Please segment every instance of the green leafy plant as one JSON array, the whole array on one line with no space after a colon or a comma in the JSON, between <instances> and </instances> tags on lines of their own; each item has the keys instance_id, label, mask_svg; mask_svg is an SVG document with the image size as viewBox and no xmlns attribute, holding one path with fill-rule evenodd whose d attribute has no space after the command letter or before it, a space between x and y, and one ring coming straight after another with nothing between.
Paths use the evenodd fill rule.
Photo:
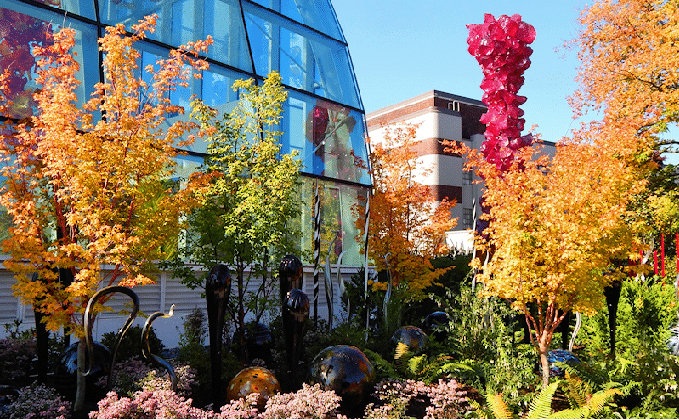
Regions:
<instances>
[{"instance_id":1,"label":"green leafy plant","mask_svg":"<svg viewBox=\"0 0 679 420\"><path fill-rule=\"evenodd\" d=\"M142 358L142 345L141 341L142 327L138 325L132 325L126 332L122 339L117 351L116 360L121 361L135 357ZM152 354L159 354L163 351L165 347L160 339L155 335L155 331L152 326L149 335L149 343ZM102 335L101 343L113 353L118 337L118 332L107 332Z\"/></svg>"}]
</instances>

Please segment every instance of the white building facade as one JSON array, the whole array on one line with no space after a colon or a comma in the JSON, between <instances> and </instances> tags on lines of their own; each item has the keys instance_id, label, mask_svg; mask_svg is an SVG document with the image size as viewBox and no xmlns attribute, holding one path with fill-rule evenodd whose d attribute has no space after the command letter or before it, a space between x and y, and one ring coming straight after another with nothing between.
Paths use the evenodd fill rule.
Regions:
<instances>
[{"instance_id":1,"label":"white building facade","mask_svg":"<svg viewBox=\"0 0 679 420\"><path fill-rule=\"evenodd\" d=\"M471 252L473 248L472 231L481 212L479 202L482 192L482 186L473 172L464 170L464 159L460 156L444 151L443 141L452 141L462 143L473 149L479 149L484 141L485 124L479 122L480 118L487 110L487 106L480 101L436 90L432 90L399 103L366 114L367 127L371 143L382 141L385 126L402 123L418 125L416 140L420 142L417 148L418 163L432 170L427 175L419 177L418 182L429 186L435 203L447 198L458 203L451 210L451 216L457 219L457 226L447 234L447 243L451 250L459 252ZM554 143L544 142L544 151L551 155L556 151Z\"/></svg>"}]
</instances>

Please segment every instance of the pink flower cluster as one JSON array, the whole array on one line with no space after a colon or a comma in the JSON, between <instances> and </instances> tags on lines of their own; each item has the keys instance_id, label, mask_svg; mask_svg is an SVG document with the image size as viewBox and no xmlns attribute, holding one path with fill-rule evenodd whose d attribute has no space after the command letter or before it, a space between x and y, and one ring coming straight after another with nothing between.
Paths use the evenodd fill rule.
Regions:
<instances>
[{"instance_id":1,"label":"pink flower cluster","mask_svg":"<svg viewBox=\"0 0 679 420\"><path fill-rule=\"evenodd\" d=\"M365 411L365 418L407 418L411 417L428 419L447 418L463 418L468 416L472 409L467 400L467 388L458 383L455 379L439 380L438 384L428 384L410 379L404 381L392 379L382 381L376 385L374 395L380 402L368 404Z\"/></svg>"},{"instance_id":2,"label":"pink flower cluster","mask_svg":"<svg viewBox=\"0 0 679 420\"><path fill-rule=\"evenodd\" d=\"M302 418L344 418L337 412L341 399L333 390L326 391L322 390L318 384L311 386L305 383L302 389L297 391L296 393L278 394L271 396L267 402L265 410L261 415L261 418L271 419Z\"/></svg>"},{"instance_id":3,"label":"pink flower cluster","mask_svg":"<svg viewBox=\"0 0 679 420\"><path fill-rule=\"evenodd\" d=\"M62 397L53 389L41 384L35 382L31 385L18 389L16 397L12 397L11 402L2 413L2 418L22 418L26 419L35 418L47 418L62 419L67 418L71 410L71 403L62 399Z\"/></svg>"},{"instance_id":4,"label":"pink flower cluster","mask_svg":"<svg viewBox=\"0 0 679 420\"><path fill-rule=\"evenodd\" d=\"M171 380L165 371L160 372L147 363L140 361L136 356L116 364L112 379L112 388L118 395L131 397L136 391L162 389L167 390L171 390ZM178 394L185 396L191 392L192 386L196 383L195 376L195 371L187 365L182 365L174 364L174 370L178 380L177 382ZM96 384L104 388L106 384L107 377L102 377Z\"/></svg>"},{"instance_id":5,"label":"pink flower cluster","mask_svg":"<svg viewBox=\"0 0 679 420\"><path fill-rule=\"evenodd\" d=\"M114 391L109 392L105 398L98 403L98 410L89 413L89 418L128 419L176 418L235 419L243 419L306 418L345 418L337 411L341 398L332 391L323 391L318 384L311 386L303 383L303 388L295 393L283 394L277 394L270 397L263 412L258 412L257 403L259 394L255 393L249 395L244 399L235 400L221 407L219 412L213 412L210 408L203 410L192 406L192 399L188 399L167 389L147 389L135 392L131 397L120 396Z\"/></svg>"},{"instance_id":6,"label":"pink flower cluster","mask_svg":"<svg viewBox=\"0 0 679 420\"><path fill-rule=\"evenodd\" d=\"M118 396L115 391L110 391L105 398L98 402L98 410L89 413L89 418L114 419L143 419L172 418L189 419L212 418L212 413L192 407L192 400L183 398L170 390L161 389L152 391L137 391L132 398Z\"/></svg>"},{"instance_id":7,"label":"pink flower cluster","mask_svg":"<svg viewBox=\"0 0 679 420\"><path fill-rule=\"evenodd\" d=\"M469 30L468 45L468 52L476 58L482 69L484 77L481 87L484 91L482 100L489 108L480 121L486 124L485 141L481 149L487 161L495 164L498 169L506 171L512 164L514 151L532 143L532 136L528 135L521 137L520 133L524 128L523 111L518 107L526 102L526 97L517 94L524 82L523 72L530 67L530 56L533 50L527 45L534 41L536 33L534 27L522 21L520 15L516 14L510 17L503 15L496 20L491 14L485 14L483 24L467 24Z\"/></svg>"}]
</instances>

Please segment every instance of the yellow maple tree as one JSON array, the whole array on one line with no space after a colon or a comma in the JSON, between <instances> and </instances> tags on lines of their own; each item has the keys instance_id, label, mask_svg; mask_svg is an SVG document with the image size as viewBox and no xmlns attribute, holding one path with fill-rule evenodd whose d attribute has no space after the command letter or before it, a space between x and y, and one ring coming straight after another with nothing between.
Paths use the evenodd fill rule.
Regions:
<instances>
[{"instance_id":1,"label":"yellow maple tree","mask_svg":"<svg viewBox=\"0 0 679 420\"><path fill-rule=\"evenodd\" d=\"M486 265L479 258L472 263L479 270L478 279L483 285L480 295L501 297L508 300L514 308L524 314L531 331L531 341L540 353L544 386L549 382L548 351L554 332L568 311L590 314L600 310L603 303L603 289L613 281L627 275L615 262L637 258L633 232L627 222L631 216L627 208L630 197L644 185L638 165L633 164L635 151L611 144L589 131L587 136L559 142L554 158L542 153L539 145L524 147L517 152L517 159L508 171L499 171L495 165L486 161L479 152L465 147L455 149L467 156L469 169L474 168L485 181L484 201L490 210L485 216L490 225L476 241L477 248L491 253ZM535 304L538 312L530 313L528 304Z\"/></svg>"},{"instance_id":2,"label":"yellow maple tree","mask_svg":"<svg viewBox=\"0 0 679 420\"><path fill-rule=\"evenodd\" d=\"M33 49L37 62L38 88L33 96L36 106L34 115L21 121L9 120L1 134L0 149L4 182L0 195L0 202L6 209L13 223L3 249L11 256L4 265L16 274L15 293L43 314L48 329L55 330L63 326L82 338L83 316L88 300L99 288L114 284L132 287L153 282L147 274L180 233L180 215L195 203L192 193L199 183L189 182L186 188L178 190L170 178L174 176L176 149L189 125L181 121L170 123L168 115L183 113L182 108L170 102L170 91L187 84L192 74L207 68L207 62L198 58L212 40L195 42L173 51L154 65L140 70L141 54L133 44L143 39L146 32L154 30L156 17L151 15L132 27L133 34L128 35L123 25L108 28L105 36L99 40L103 61L104 82L94 86L93 97L80 108L76 96L78 63L71 51L75 43L75 30L68 28L61 29L48 44ZM0 112L5 116L10 103L1 89ZM73 280L66 284L59 280L59 270L69 272ZM9 76L6 71L0 78L0 89ZM32 273L38 273L38 281L32 279Z\"/></svg>"},{"instance_id":3,"label":"yellow maple tree","mask_svg":"<svg viewBox=\"0 0 679 420\"><path fill-rule=\"evenodd\" d=\"M373 191L370 200L370 222L368 230L369 254L378 271L389 269L394 285L407 284L411 298L418 299L424 296L422 291L444 273L446 269L434 269L430 261L432 257L444 254L448 251L445 241L445 232L456 226L456 220L451 218L450 211L456 201L445 199L436 205L432 196L430 187L416 181L417 176L425 176L433 170L417 163L417 154L415 149L420 142L415 140L417 125L403 124L384 128L383 142L372 144L369 158L373 182ZM365 236L364 218L360 217L354 225ZM355 206L355 215L362 216L365 206ZM386 284L377 282L372 287L386 290Z\"/></svg>"}]
</instances>

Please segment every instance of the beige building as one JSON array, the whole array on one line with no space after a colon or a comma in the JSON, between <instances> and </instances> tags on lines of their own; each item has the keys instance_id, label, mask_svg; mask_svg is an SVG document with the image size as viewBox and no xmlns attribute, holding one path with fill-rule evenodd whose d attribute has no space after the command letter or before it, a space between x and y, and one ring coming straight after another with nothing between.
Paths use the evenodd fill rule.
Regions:
<instances>
[{"instance_id":1,"label":"beige building","mask_svg":"<svg viewBox=\"0 0 679 420\"><path fill-rule=\"evenodd\" d=\"M469 253L472 248L472 228L481 211L477 201L481 195L482 185L474 182L476 177L472 172L463 170L463 157L445 152L441 141L446 140L461 142L472 148L478 149L485 139L484 135L485 125L478 120L487 110L487 106L480 101L435 90L433 90L398 103L366 114L367 126L371 143L382 141L385 126L400 123L419 124L416 139L420 141L417 152L420 165L432 169L430 173L421 177L420 182L430 186L435 201L439 201L446 197L451 200L455 200L457 204L451 211L451 215L459 221L456 228L447 235L447 241L451 249ZM553 154L555 150L555 144L551 142L544 142L546 153Z\"/></svg>"}]
</instances>

